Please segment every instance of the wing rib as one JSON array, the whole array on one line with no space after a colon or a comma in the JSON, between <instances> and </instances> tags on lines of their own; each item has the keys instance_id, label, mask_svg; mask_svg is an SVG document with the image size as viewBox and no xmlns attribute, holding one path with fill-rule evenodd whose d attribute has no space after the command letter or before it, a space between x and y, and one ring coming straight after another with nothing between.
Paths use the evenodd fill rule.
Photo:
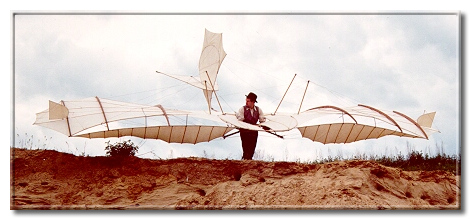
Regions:
<instances>
[{"instance_id":1,"label":"wing rib","mask_svg":"<svg viewBox=\"0 0 470 220\"><path fill-rule=\"evenodd\" d=\"M429 139L427 135L420 125L415 121L409 117L399 112L395 111L392 111L395 113L405 118L411 122L418 128L420 129L420 130L424 135L426 139Z\"/></svg>"},{"instance_id":2,"label":"wing rib","mask_svg":"<svg viewBox=\"0 0 470 220\"><path fill-rule=\"evenodd\" d=\"M335 106L320 106L318 107L317 107L309 109L310 110L312 110L324 108L329 108L337 110L342 112L346 114L354 120L356 124L358 123L356 119L348 112L345 110Z\"/></svg>"},{"instance_id":3,"label":"wing rib","mask_svg":"<svg viewBox=\"0 0 470 220\"><path fill-rule=\"evenodd\" d=\"M106 125L108 131L110 130L108 124L108 123L104 110L102 106L102 104L99 98L97 96L95 97L97 101L98 102L101 109L102 113L103 114Z\"/></svg>"},{"instance_id":4,"label":"wing rib","mask_svg":"<svg viewBox=\"0 0 470 220\"><path fill-rule=\"evenodd\" d=\"M403 132L401 128L395 120L394 120L389 116L383 112L375 108L365 105L359 104L358 106L364 107L374 111L382 115L392 122L396 127L398 127L401 132Z\"/></svg>"},{"instance_id":5,"label":"wing rib","mask_svg":"<svg viewBox=\"0 0 470 220\"><path fill-rule=\"evenodd\" d=\"M162 111L167 121L169 127L170 125L170 124L168 116L165 110L162 105L158 104L158 105L155 106L159 108L162 110Z\"/></svg>"},{"instance_id":6,"label":"wing rib","mask_svg":"<svg viewBox=\"0 0 470 220\"><path fill-rule=\"evenodd\" d=\"M67 114L66 120L68 128L69 133L69 137L71 137L72 136L71 131L69 120L69 118ZM62 105L66 106L65 105L65 104L63 100L61 100Z\"/></svg>"}]
</instances>

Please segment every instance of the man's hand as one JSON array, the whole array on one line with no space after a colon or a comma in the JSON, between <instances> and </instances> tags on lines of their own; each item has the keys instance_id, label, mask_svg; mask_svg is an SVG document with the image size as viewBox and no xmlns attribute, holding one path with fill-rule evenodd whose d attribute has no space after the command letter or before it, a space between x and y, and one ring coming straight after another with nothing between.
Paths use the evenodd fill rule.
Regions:
<instances>
[{"instance_id":1,"label":"man's hand","mask_svg":"<svg viewBox=\"0 0 470 220\"><path fill-rule=\"evenodd\" d=\"M268 127L263 125L259 125L259 127L263 128L265 130L270 130L272 129Z\"/></svg>"}]
</instances>

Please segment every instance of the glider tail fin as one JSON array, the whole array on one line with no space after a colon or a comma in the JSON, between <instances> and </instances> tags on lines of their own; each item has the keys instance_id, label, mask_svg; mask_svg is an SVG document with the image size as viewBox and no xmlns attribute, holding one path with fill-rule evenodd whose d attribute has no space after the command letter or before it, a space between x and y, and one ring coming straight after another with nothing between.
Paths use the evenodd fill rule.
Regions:
<instances>
[{"instance_id":1,"label":"glider tail fin","mask_svg":"<svg viewBox=\"0 0 470 220\"><path fill-rule=\"evenodd\" d=\"M223 48L222 37L222 33L214 33L209 31L205 29L204 39L198 67L199 71L200 82L204 86L203 91L205 97L210 111L211 107L211 103L212 93L217 90L217 83L216 81L219 69L226 55L226 53Z\"/></svg>"},{"instance_id":2,"label":"glider tail fin","mask_svg":"<svg viewBox=\"0 0 470 220\"><path fill-rule=\"evenodd\" d=\"M68 117L69 112L67 107L66 107L62 104L56 103L52 101L49 100L49 120L62 119L66 119L64 118Z\"/></svg>"},{"instance_id":3,"label":"glider tail fin","mask_svg":"<svg viewBox=\"0 0 470 220\"><path fill-rule=\"evenodd\" d=\"M422 115L417 119L417 123L421 126L430 128L434 119L436 112L430 112L432 113L427 113Z\"/></svg>"},{"instance_id":4,"label":"glider tail fin","mask_svg":"<svg viewBox=\"0 0 470 220\"><path fill-rule=\"evenodd\" d=\"M218 86L216 81L218 72L223 61L226 55L226 53L223 48L222 39L222 33L215 33L211 32L206 29L205 32L202 51L200 56L198 70L199 68L199 77L188 76L180 75L172 75L157 71L156 72L187 83L198 88L202 89L210 112L211 106L212 93L218 90Z\"/></svg>"},{"instance_id":5,"label":"glider tail fin","mask_svg":"<svg viewBox=\"0 0 470 220\"><path fill-rule=\"evenodd\" d=\"M439 132L438 130L431 128L436 112L429 112L431 113L426 113L418 117L417 122L428 134L430 133Z\"/></svg>"}]
</instances>

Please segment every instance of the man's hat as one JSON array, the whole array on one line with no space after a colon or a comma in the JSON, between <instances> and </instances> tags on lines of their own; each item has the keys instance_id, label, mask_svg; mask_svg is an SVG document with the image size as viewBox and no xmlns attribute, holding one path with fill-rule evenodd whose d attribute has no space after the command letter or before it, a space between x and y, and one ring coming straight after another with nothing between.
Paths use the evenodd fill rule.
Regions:
<instances>
[{"instance_id":1,"label":"man's hat","mask_svg":"<svg viewBox=\"0 0 470 220\"><path fill-rule=\"evenodd\" d=\"M255 102L257 102L256 99L257 99L257 95L251 92L247 95L246 96L246 97Z\"/></svg>"}]
</instances>

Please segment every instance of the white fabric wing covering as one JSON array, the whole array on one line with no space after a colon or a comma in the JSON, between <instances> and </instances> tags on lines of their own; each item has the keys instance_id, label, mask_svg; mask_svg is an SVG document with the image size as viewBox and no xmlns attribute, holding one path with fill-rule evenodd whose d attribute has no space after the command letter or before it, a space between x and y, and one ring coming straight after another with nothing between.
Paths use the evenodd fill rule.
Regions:
<instances>
[{"instance_id":1,"label":"white fabric wing covering","mask_svg":"<svg viewBox=\"0 0 470 220\"><path fill-rule=\"evenodd\" d=\"M221 115L219 116L221 120L234 126L237 128L247 129L250 130L259 131L263 131L263 128L260 127L256 125L254 125L240 121L239 121L235 115L231 114L224 114L226 115Z\"/></svg>"},{"instance_id":2,"label":"white fabric wing covering","mask_svg":"<svg viewBox=\"0 0 470 220\"><path fill-rule=\"evenodd\" d=\"M267 121L262 123L260 123L260 125L268 127L272 130L277 132L288 131L293 129L297 127L298 123L296 119L290 115L284 115L279 114L275 115L266 115Z\"/></svg>"},{"instance_id":3,"label":"white fabric wing covering","mask_svg":"<svg viewBox=\"0 0 470 220\"><path fill-rule=\"evenodd\" d=\"M200 78L201 82L204 87L203 92L209 107L211 106L212 93L217 87L217 83L216 81L218 72L223 61L226 55L226 53L223 48L222 39L222 33L212 33L206 29L205 33L203 46L199 62L199 70Z\"/></svg>"},{"instance_id":4,"label":"white fabric wing covering","mask_svg":"<svg viewBox=\"0 0 470 220\"><path fill-rule=\"evenodd\" d=\"M144 127L128 128L116 129L108 131L103 131L95 132L79 135L76 137L95 138L104 138L117 137L130 136L139 137L145 139L159 139L165 141L169 143L190 143L195 144L201 142L207 142L224 135L234 129L233 127L213 126L158 126Z\"/></svg>"},{"instance_id":5,"label":"white fabric wing covering","mask_svg":"<svg viewBox=\"0 0 470 220\"><path fill-rule=\"evenodd\" d=\"M271 129L269 131L279 132L288 131L294 129L297 125L297 120L289 115L266 115L267 121L259 124L259 126L243 122L238 120L235 115L231 114L219 115L221 120L234 126L238 128L260 131L265 131L261 126L265 126Z\"/></svg>"},{"instance_id":6,"label":"white fabric wing covering","mask_svg":"<svg viewBox=\"0 0 470 220\"><path fill-rule=\"evenodd\" d=\"M216 82L217 74L222 63L226 55L226 54L223 48L222 39L222 33L212 33L206 29L205 34L203 46L199 62L199 71L201 83L207 81L208 85L208 90L215 90L209 85L211 84L215 86Z\"/></svg>"},{"instance_id":7,"label":"white fabric wing covering","mask_svg":"<svg viewBox=\"0 0 470 220\"><path fill-rule=\"evenodd\" d=\"M349 123L340 123L338 124L327 124L311 126L301 127L298 128L301 133L303 137L308 138L314 141L320 142L325 144L334 143L349 143L362 140L371 139L376 139L384 136L391 135L395 135L403 137L418 138L422 138L422 136L412 135L388 129L366 125Z\"/></svg>"},{"instance_id":8,"label":"white fabric wing covering","mask_svg":"<svg viewBox=\"0 0 470 220\"><path fill-rule=\"evenodd\" d=\"M93 97L76 101L61 101L61 104L50 101L50 109L37 113L37 118L35 124L54 130L69 136L93 138L103 138L129 136L152 139L159 139L172 143L197 143L221 137L234 128L264 131L262 127L239 121L234 114L223 114L216 112L209 114L202 112L165 109L161 106L151 106L128 103ZM355 107L343 108L331 106L323 106L307 110L299 114L290 114L266 115L267 121L260 124L269 128L269 132L279 132L288 131L297 128L303 137L326 144L331 143L346 143L392 135L403 137L428 139L428 133L437 131L430 127L434 118L435 112L425 114L419 117L417 122L405 115L395 111L391 112L385 112L368 106L360 105ZM119 122L128 119L148 118L157 117L165 118L165 124L127 127L120 126ZM182 125L173 124L168 121L168 116L175 117L181 116L186 118L186 124ZM188 124L188 117L197 119L195 124ZM199 123L201 119L215 124ZM112 122L116 121L117 125L111 126Z\"/></svg>"},{"instance_id":9,"label":"white fabric wing covering","mask_svg":"<svg viewBox=\"0 0 470 220\"><path fill-rule=\"evenodd\" d=\"M368 106L360 105L359 106L346 108L340 110L328 107L311 109L294 116L298 120L304 122L298 128L302 136L309 139L326 144L331 143L349 143L362 140L379 138L389 135L393 135L403 137L428 139L428 132L424 130L421 126L409 117L398 112L385 112ZM425 124L431 126L432 119Z\"/></svg>"},{"instance_id":10,"label":"white fabric wing covering","mask_svg":"<svg viewBox=\"0 0 470 220\"><path fill-rule=\"evenodd\" d=\"M172 116L189 116L201 118L222 123L216 115L205 115L199 112L195 112L166 109L163 111L161 107L135 104L103 99L95 97L74 101L64 101L60 104L52 102L49 109L38 113L34 124L49 128L69 136L73 136L94 138L99 137L103 138L112 137L118 137L130 135L145 138L156 138L165 140L170 142L185 143L196 143L211 140L217 137L220 137L232 129L227 126L206 126L202 125L196 126L162 126L159 130L158 135L151 132L158 127L130 128L109 128L109 123L130 119L142 118L159 116L163 117ZM91 130L98 127L106 129L96 132ZM49 116L53 111L54 118ZM185 138L178 138L181 134ZM197 132L192 133L197 127ZM195 140L191 139L195 134ZM67 115L63 112L67 110Z\"/></svg>"}]
</instances>

